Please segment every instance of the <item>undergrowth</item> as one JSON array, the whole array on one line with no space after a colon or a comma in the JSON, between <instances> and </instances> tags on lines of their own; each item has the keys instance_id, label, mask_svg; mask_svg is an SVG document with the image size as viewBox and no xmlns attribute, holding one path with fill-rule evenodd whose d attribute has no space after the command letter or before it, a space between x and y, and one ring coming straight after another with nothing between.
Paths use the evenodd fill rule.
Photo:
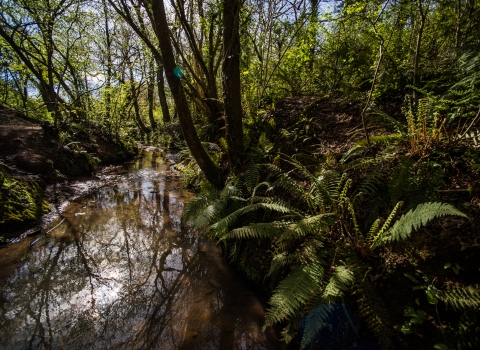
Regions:
<instances>
[{"instance_id":1,"label":"undergrowth","mask_svg":"<svg viewBox=\"0 0 480 350\"><path fill-rule=\"evenodd\" d=\"M267 161L273 159L258 149L250 153L245 172L239 176L231 178L222 190L209 189L187 205L185 217L193 226L221 244L226 255L252 280L263 286L270 285L273 291L266 315L265 326L282 325L282 338L287 344L301 335L300 345L305 348L318 339L321 329L329 322L328 312L310 313L323 305L346 304L353 308L363 330L355 340L376 339L386 348L394 348L401 342L406 345L409 341L407 328L415 334L423 334L420 348L436 345L459 346L457 334L463 332L465 339L475 339L475 327L467 326L468 321L461 321L466 313L479 309L477 284L461 280L458 276L427 275L423 270L422 264L440 263L427 258L420 262L407 261L399 264L400 256L416 248L417 243L431 236L428 242L433 252L441 237L433 238L440 225L448 226L453 221L468 231L469 223L467 215L450 204L442 202L437 190L443 186L445 178L439 163L429 160L419 162L406 155L391 156L382 154L356 162L355 166L347 163L335 169L326 163L306 166L296 159L283 154L275 158L275 164ZM405 320L403 314L407 308L414 306L426 314L420 321ZM382 287L385 281L404 291L400 302L391 299L393 292ZM428 279L428 283L411 286L406 275ZM426 299L414 291L423 291ZM304 318L310 315L306 324Z\"/></svg>"}]
</instances>

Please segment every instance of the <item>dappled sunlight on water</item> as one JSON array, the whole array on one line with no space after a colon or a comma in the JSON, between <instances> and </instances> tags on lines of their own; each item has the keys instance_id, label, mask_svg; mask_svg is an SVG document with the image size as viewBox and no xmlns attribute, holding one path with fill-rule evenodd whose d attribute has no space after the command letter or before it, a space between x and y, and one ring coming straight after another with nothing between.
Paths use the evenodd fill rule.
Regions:
<instances>
[{"instance_id":1,"label":"dappled sunlight on water","mask_svg":"<svg viewBox=\"0 0 480 350\"><path fill-rule=\"evenodd\" d=\"M50 348L85 349L274 349L278 346L272 334L261 332L264 310L258 298L232 270L221 256L219 249L211 242L183 230L181 220L184 204L193 196L180 186L176 175L164 164L163 159L150 152L133 165L132 170L113 186L100 189L96 193L72 203L63 214L65 220L46 237L36 242L2 286L0 317L0 349ZM0 253L2 254L13 247L6 247ZM51 227L61 222L60 217Z\"/></svg>"}]
</instances>

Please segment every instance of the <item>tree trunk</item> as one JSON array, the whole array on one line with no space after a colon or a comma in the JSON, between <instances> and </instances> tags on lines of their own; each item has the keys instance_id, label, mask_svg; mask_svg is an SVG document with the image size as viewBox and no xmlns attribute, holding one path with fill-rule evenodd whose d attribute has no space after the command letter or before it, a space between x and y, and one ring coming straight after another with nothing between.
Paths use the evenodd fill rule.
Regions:
<instances>
[{"instance_id":1,"label":"tree trunk","mask_svg":"<svg viewBox=\"0 0 480 350\"><path fill-rule=\"evenodd\" d=\"M151 132L150 131L146 126L141 118L139 105L138 102L138 98L137 100L138 95L136 92L135 88L135 84L133 70L132 66L130 65L129 69L130 77L130 96L129 96L134 108L134 112L135 120L137 124L142 132L147 134Z\"/></svg>"},{"instance_id":2,"label":"tree trunk","mask_svg":"<svg viewBox=\"0 0 480 350\"><path fill-rule=\"evenodd\" d=\"M239 27L239 17L241 5L241 0L224 0L224 15L223 13L224 29L223 35L224 43L223 84L226 121L226 137L228 148L228 153L230 164L230 168L234 174L242 171L243 167L244 147L242 121L241 90L240 71L240 50Z\"/></svg>"},{"instance_id":3,"label":"tree trunk","mask_svg":"<svg viewBox=\"0 0 480 350\"><path fill-rule=\"evenodd\" d=\"M158 61L157 62L157 87L159 100L162 112L162 116L164 124L165 123L169 123L171 120L165 92L164 72L164 68L162 63Z\"/></svg>"},{"instance_id":4,"label":"tree trunk","mask_svg":"<svg viewBox=\"0 0 480 350\"><path fill-rule=\"evenodd\" d=\"M418 75L419 65L421 54L421 45L423 34L427 13L429 8L430 0L427 1L425 9L422 4L423 0L419 0L418 3L418 7L420 18L420 25L417 37L416 49L415 54L414 61L413 86L414 88L418 87L419 79ZM418 92L414 89L413 94L413 98L415 109L418 105Z\"/></svg>"},{"instance_id":5,"label":"tree trunk","mask_svg":"<svg viewBox=\"0 0 480 350\"><path fill-rule=\"evenodd\" d=\"M156 35L158 39L164 65L167 81L170 87L175 103L182 132L189 148L198 165L209 182L218 188L222 188L224 183L219 169L210 157L204 148L196 132L184 90L180 80L174 74L174 69L176 65L170 37L170 31L168 27L163 0L151 0Z\"/></svg>"},{"instance_id":6,"label":"tree trunk","mask_svg":"<svg viewBox=\"0 0 480 350\"><path fill-rule=\"evenodd\" d=\"M107 127L109 135L112 133L111 118L111 97L112 67L113 67L111 47L112 47L112 40L110 32L109 23L109 18L107 4L106 0L103 0L103 5L105 21L105 27L106 51L107 59L106 82L105 89L105 113L104 122Z\"/></svg>"},{"instance_id":7,"label":"tree trunk","mask_svg":"<svg viewBox=\"0 0 480 350\"><path fill-rule=\"evenodd\" d=\"M147 88L148 110L149 119L151 127L151 130L154 131L157 129L157 123L154 118L154 112L153 114L154 104L154 99L155 77L155 64L153 58L150 60L149 71L149 75Z\"/></svg>"}]
</instances>

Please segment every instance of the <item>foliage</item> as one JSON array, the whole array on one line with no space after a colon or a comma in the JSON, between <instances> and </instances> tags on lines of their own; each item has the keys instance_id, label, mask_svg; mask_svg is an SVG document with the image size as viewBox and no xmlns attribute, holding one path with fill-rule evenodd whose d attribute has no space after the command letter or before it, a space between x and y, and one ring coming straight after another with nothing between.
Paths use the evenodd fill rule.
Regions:
<instances>
[{"instance_id":1,"label":"foliage","mask_svg":"<svg viewBox=\"0 0 480 350\"><path fill-rule=\"evenodd\" d=\"M350 191L352 181L346 176L321 167L315 174L293 158L283 155L283 162L292 169L286 172L272 164L262 164L263 173L258 173L259 167L252 167L255 171L246 174L239 179L232 179L223 190L202 195L187 206L186 219L191 221L194 228L201 228L211 237L223 243L224 249L231 252L230 257L235 261L241 254L232 251L242 247L241 243L259 239L269 241L273 248L270 269L267 275L270 279L279 281L273 292L266 315L266 325L282 324L286 326L281 334L287 342L292 339L298 320L302 318L316 306L347 300L355 300L358 306L358 314L362 316L367 327L387 346L392 345L393 337L390 318L381 295L368 276L373 267L365 257L376 253L373 249L381 245L390 245L397 240L410 238L411 233L435 219L447 215L466 216L448 203L422 203L397 219L401 204L397 204L384 222L376 220L367 234L363 233L358 222L357 213L362 201L362 194ZM361 187L372 196L380 183L371 175ZM308 181L300 186L293 176L300 176ZM385 172L376 172L385 178ZM312 321L322 323L321 319Z\"/></svg>"},{"instance_id":2,"label":"foliage","mask_svg":"<svg viewBox=\"0 0 480 350\"><path fill-rule=\"evenodd\" d=\"M0 227L5 229L16 225L34 222L38 220L42 215L50 210L49 205L43 198L41 190L37 183L31 180L27 180L17 179L10 176L0 168L0 177L2 181L0 184Z\"/></svg>"}]
</instances>

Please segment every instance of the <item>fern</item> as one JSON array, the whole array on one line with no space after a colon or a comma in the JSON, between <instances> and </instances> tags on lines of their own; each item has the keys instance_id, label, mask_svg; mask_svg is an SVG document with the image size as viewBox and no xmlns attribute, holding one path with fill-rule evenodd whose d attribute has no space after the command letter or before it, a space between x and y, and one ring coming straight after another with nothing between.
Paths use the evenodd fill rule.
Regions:
<instances>
[{"instance_id":1,"label":"fern","mask_svg":"<svg viewBox=\"0 0 480 350\"><path fill-rule=\"evenodd\" d=\"M353 205L350 201L351 200L347 200L347 203L348 209L351 215L354 226L355 236L355 238L357 242L361 239L363 239L363 234L362 234L358 225L356 216L355 211Z\"/></svg>"},{"instance_id":2,"label":"fern","mask_svg":"<svg viewBox=\"0 0 480 350\"><path fill-rule=\"evenodd\" d=\"M192 220L192 224L193 228L199 229L203 229L217 220L221 217L222 212L226 205L225 201L219 200L215 200L212 204L208 205L196 218Z\"/></svg>"},{"instance_id":3,"label":"fern","mask_svg":"<svg viewBox=\"0 0 480 350\"><path fill-rule=\"evenodd\" d=\"M238 228L234 229L227 234L224 238L228 240L229 239L249 239L251 238L262 239L274 237L279 237L282 232L290 225L290 222L282 221L275 221L277 222L265 223L256 223Z\"/></svg>"},{"instance_id":4,"label":"fern","mask_svg":"<svg viewBox=\"0 0 480 350\"><path fill-rule=\"evenodd\" d=\"M304 319L305 325L301 342L301 349L306 348L313 340L316 336L318 332L324 328L330 325L327 321L330 319L331 314L334 310L334 306L331 304L324 304L312 310Z\"/></svg>"},{"instance_id":5,"label":"fern","mask_svg":"<svg viewBox=\"0 0 480 350\"><path fill-rule=\"evenodd\" d=\"M343 296L346 291L350 289L353 284L354 280L354 273L344 266L337 266L329 281L324 290L322 297L327 300L332 300L332 298L339 297Z\"/></svg>"},{"instance_id":6,"label":"fern","mask_svg":"<svg viewBox=\"0 0 480 350\"><path fill-rule=\"evenodd\" d=\"M266 277L271 276L282 268L297 265L307 265L311 263L319 263L324 264L324 260L327 254L323 242L323 237L309 237L291 254L284 252L277 254L273 257L269 272Z\"/></svg>"},{"instance_id":7,"label":"fern","mask_svg":"<svg viewBox=\"0 0 480 350\"><path fill-rule=\"evenodd\" d=\"M352 156L358 153L368 150L368 148L363 145L359 144L357 144L352 147L344 154L340 160L340 163L343 164L347 162Z\"/></svg>"},{"instance_id":8,"label":"fern","mask_svg":"<svg viewBox=\"0 0 480 350\"><path fill-rule=\"evenodd\" d=\"M339 199L339 198L341 194L340 190L341 188L341 183L345 178L345 177L334 171L327 171L319 178L323 181L321 185L327 190L327 197L329 199Z\"/></svg>"},{"instance_id":9,"label":"fern","mask_svg":"<svg viewBox=\"0 0 480 350\"><path fill-rule=\"evenodd\" d=\"M463 312L458 323L452 327L451 331L446 334L447 342L451 348L459 350L474 349L480 349L480 326L478 309L470 309Z\"/></svg>"},{"instance_id":10,"label":"fern","mask_svg":"<svg viewBox=\"0 0 480 350\"><path fill-rule=\"evenodd\" d=\"M301 329L302 338L300 346L301 349L329 349L329 350L349 348L354 341L359 337L357 331L358 325L353 320L353 315L349 307L345 304L335 303L331 304L327 303L319 306L315 308L302 320Z\"/></svg>"},{"instance_id":11,"label":"fern","mask_svg":"<svg viewBox=\"0 0 480 350\"><path fill-rule=\"evenodd\" d=\"M257 203L245 206L229 214L218 220L208 228L208 231L213 233L217 237L221 237L227 233L229 229L233 224L237 223L240 217L244 214L260 210L271 211L275 211L281 213L291 213L292 209L288 206L280 204L274 203ZM213 217L214 209L208 211L209 215L211 212ZM211 216L204 216L208 219Z\"/></svg>"},{"instance_id":12,"label":"fern","mask_svg":"<svg viewBox=\"0 0 480 350\"><path fill-rule=\"evenodd\" d=\"M358 309L359 315L363 317L368 328L371 331L380 339L381 343L387 347L391 347L392 343L392 324L389 311L386 307L384 302L377 292L374 285L369 281L368 274L371 269L359 259L356 253L350 250L342 251L345 256L346 265L354 275L353 295L358 296L357 302L359 306Z\"/></svg>"},{"instance_id":13,"label":"fern","mask_svg":"<svg viewBox=\"0 0 480 350\"><path fill-rule=\"evenodd\" d=\"M409 187L411 180L411 174L413 165L413 161L408 157L404 157L400 162L398 166L394 170L392 178L388 183L388 187L392 205L396 204L404 196L405 189Z\"/></svg>"},{"instance_id":14,"label":"fern","mask_svg":"<svg viewBox=\"0 0 480 350\"><path fill-rule=\"evenodd\" d=\"M299 238L305 236L309 234L317 235L321 232L324 232L330 228L330 226L334 224L335 220L335 214L331 213L327 213L309 217L308 217L290 225L280 239L281 241L294 238Z\"/></svg>"},{"instance_id":15,"label":"fern","mask_svg":"<svg viewBox=\"0 0 480 350\"><path fill-rule=\"evenodd\" d=\"M372 244L375 240L375 236L376 237L379 231L381 222L381 219L377 219L372 225L368 233L367 234L367 241L372 242Z\"/></svg>"},{"instance_id":16,"label":"fern","mask_svg":"<svg viewBox=\"0 0 480 350\"><path fill-rule=\"evenodd\" d=\"M294 316L298 311L303 309L307 303L316 297L319 292L319 281L322 281L324 270L321 265L312 263L308 265L303 265L280 282L269 301L271 307L266 311L265 322L265 326L272 326L276 323L280 323Z\"/></svg>"},{"instance_id":17,"label":"fern","mask_svg":"<svg viewBox=\"0 0 480 350\"><path fill-rule=\"evenodd\" d=\"M379 187L384 186L389 175L392 170L387 167L383 167L383 163L380 163L367 173L366 177L358 187L358 192L362 193L367 196L372 196L377 193Z\"/></svg>"},{"instance_id":18,"label":"fern","mask_svg":"<svg viewBox=\"0 0 480 350\"><path fill-rule=\"evenodd\" d=\"M480 309L480 290L479 290L471 286L465 288L455 289L447 291L443 291L439 292L436 296L448 305L452 306L455 310L464 309Z\"/></svg>"},{"instance_id":19,"label":"fern","mask_svg":"<svg viewBox=\"0 0 480 350\"><path fill-rule=\"evenodd\" d=\"M219 198L220 194L220 191L216 189L213 189L205 194L200 195L196 198L191 200L187 205L184 212L184 219L188 222L190 222L215 200Z\"/></svg>"},{"instance_id":20,"label":"fern","mask_svg":"<svg viewBox=\"0 0 480 350\"><path fill-rule=\"evenodd\" d=\"M371 235L371 243L372 241L371 247L374 247L376 242L380 239L381 239L383 235L390 226L397 212L403 204L403 202L398 202L388 217L381 229L379 229L375 236ZM369 235L372 231L372 228L369 233ZM374 224L378 222L378 219Z\"/></svg>"},{"instance_id":21,"label":"fern","mask_svg":"<svg viewBox=\"0 0 480 350\"><path fill-rule=\"evenodd\" d=\"M389 312L380 296L378 294L374 286L366 279L365 279L355 287L355 293L360 295L358 300L359 306L359 314L364 318L368 328L379 338L382 344L388 347L392 345L391 336L392 338L392 324L390 318Z\"/></svg>"},{"instance_id":22,"label":"fern","mask_svg":"<svg viewBox=\"0 0 480 350\"><path fill-rule=\"evenodd\" d=\"M392 228L387 231L384 236L377 240L378 244L383 244L408 238L413 230L418 230L418 229L434 219L448 215L452 215L464 217L468 217L467 216L449 204L438 202L428 202L419 205L414 209L410 210L407 214L403 215L400 219L396 221Z\"/></svg>"},{"instance_id":23,"label":"fern","mask_svg":"<svg viewBox=\"0 0 480 350\"><path fill-rule=\"evenodd\" d=\"M296 197L300 194L301 198L304 198L305 194L305 189L301 186L278 167L272 164L268 164L264 166L272 175L277 180L271 185L276 188L280 188L286 190L290 194Z\"/></svg>"},{"instance_id":24,"label":"fern","mask_svg":"<svg viewBox=\"0 0 480 350\"><path fill-rule=\"evenodd\" d=\"M261 164L263 156L260 150L255 149L250 152L247 160L245 169L244 176L245 187L249 190L253 188L259 183L260 179L260 171L263 165Z\"/></svg>"}]
</instances>

